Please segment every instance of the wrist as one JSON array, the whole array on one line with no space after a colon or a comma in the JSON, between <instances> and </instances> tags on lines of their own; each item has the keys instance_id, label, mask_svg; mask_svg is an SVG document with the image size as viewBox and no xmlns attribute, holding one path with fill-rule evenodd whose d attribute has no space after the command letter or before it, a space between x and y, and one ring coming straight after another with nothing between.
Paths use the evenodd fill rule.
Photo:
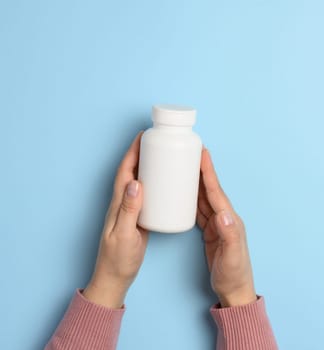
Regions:
<instances>
[{"instance_id":1,"label":"wrist","mask_svg":"<svg viewBox=\"0 0 324 350\"><path fill-rule=\"evenodd\" d=\"M108 281L104 284L99 283L95 281L91 280L84 290L82 294L83 294L85 298L99 305L105 306L105 307L117 309L123 307L128 287L127 289L122 283L116 282L112 282L114 281L108 282Z\"/></svg>"},{"instance_id":2,"label":"wrist","mask_svg":"<svg viewBox=\"0 0 324 350\"><path fill-rule=\"evenodd\" d=\"M228 307L241 306L249 304L256 301L257 300L257 296L255 291L254 288L250 288L252 289L241 290L235 291L231 293L224 294L218 293L220 294L217 294L221 307Z\"/></svg>"}]
</instances>

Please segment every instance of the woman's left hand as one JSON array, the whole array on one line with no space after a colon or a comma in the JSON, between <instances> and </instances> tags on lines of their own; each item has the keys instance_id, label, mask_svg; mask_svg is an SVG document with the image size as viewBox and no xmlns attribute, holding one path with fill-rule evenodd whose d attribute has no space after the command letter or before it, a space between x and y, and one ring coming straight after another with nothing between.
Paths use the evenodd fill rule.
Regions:
<instances>
[{"instance_id":1,"label":"woman's left hand","mask_svg":"<svg viewBox=\"0 0 324 350\"><path fill-rule=\"evenodd\" d=\"M248 248L244 223L235 211L220 184L209 153L207 149L203 149L201 160L201 174L198 199L197 218L198 225L202 229L208 266L211 274L211 280L212 288L218 296L220 302L223 307L244 305L255 301L257 298L255 290L251 263Z\"/></svg>"},{"instance_id":2,"label":"woman's left hand","mask_svg":"<svg viewBox=\"0 0 324 350\"><path fill-rule=\"evenodd\" d=\"M123 306L125 297L128 289L134 280L143 261L148 239L148 231L137 226L137 221L142 205L142 187L140 182L136 180L139 157L140 141L143 132L140 132L136 137L120 165L117 174L114 185L113 197L106 216L94 273L88 285L82 293L88 299L98 304L113 308L119 308Z\"/></svg>"}]
</instances>

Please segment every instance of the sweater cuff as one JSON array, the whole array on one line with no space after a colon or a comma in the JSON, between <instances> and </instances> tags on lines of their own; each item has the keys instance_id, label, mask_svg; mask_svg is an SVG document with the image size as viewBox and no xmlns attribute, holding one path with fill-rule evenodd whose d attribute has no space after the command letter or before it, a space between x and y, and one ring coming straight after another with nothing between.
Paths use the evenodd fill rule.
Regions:
<instances>
[{"instance_id":1,"label":"sweater cuff","mask_svg":"<svg viewBox=\"0 0 324 350\"><path fill-rule=\"evenodd\" d=\"M48 345L48 349L76 349L80 350L93 349L115 349L117 343L122 317L126 309L124 304L121 309L115 309L96 304L82 296L82 289L77 289L63 318Z\"/></svg>"},{"instance_id":2,"label":"sweater cuff","mask_svg":"<svg viewBox=\"0 0 324 350\"><path fill-rule=\"evenodd\" d=\"M217 349L238 350L273 350L278 349L269 320L266 311L264 297L260 296L257 296L257 300L249 304L231 307L221 308L219 304L214 305L210 308L210 312L218 328Z\"/></svg>"}]
</instances>

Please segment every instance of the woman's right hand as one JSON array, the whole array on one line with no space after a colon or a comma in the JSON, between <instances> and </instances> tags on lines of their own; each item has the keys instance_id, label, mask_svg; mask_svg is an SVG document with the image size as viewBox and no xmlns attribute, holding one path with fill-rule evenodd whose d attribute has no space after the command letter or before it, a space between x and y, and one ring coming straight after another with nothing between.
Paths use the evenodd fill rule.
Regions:
<instances>
[{"instance_id":1,"label":"woman's right hand","mask_svg":"<svg viewBox=\"0 0 324 350\"><path fill-rule=\"evenodd\" d=\"M235 212L229 200L221 187L214 169L211 157L207 149L205 147L202 151L201 164L201 172L199 190L197 216L197 222L200 228L202 229L208 266L211 276L211 285L218 297L222 307L236 306L251 303L257 299L254 284L251 264L248 249L244 224L241 219Z\"/></svg>"},{"instance_id":2,"label":"woman's right hand","mask_svg":"<svg viewBox=\"0 0 324 350\"><path fill-rule=\"evenodd\" d=\"M140 143L142 132L140 132L133 142L120 165L117 174L114 185L113 197L106 215L105 222L103 230L96 264L94 272L90 282L83 292L83 295L89 300L101 305L113 308L118 308L122 307L128 289L134 280L138 272L143 261L148 239L148 231L142 228L137 225L137 220L142 206L143 196L142 186L140 182L136 180L139 157Z\"/></svg>"}]
</instances>

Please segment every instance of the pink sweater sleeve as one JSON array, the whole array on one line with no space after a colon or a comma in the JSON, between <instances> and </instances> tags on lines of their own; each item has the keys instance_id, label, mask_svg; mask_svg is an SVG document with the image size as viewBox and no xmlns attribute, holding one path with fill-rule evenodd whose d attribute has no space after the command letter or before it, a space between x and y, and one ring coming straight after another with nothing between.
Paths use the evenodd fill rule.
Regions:
<instances>
[{"instance_id":1,"label":"pink sweater sleeve","mask_svg":"<svg viewBox=\"0 0 324 350\"><path fill-rule=\"evenodd\" d=\"M62 320L44 350L115 350L117 343L122 317L125 311L125 307L118 309L111 309L94 303L88 300L81 294L83 290L77 289L73 298Z\"/></svg>"},{"instance_id":2,"label":"pink sweater sleeve","mask_svg":"<svg viewBox=\"0 0 324 350\"><path fill-rule=\"evenodd\" d=\"M278 348L266 311L264 299L262 296L258 296L258 300L250 304L242 306L229 307L225 308L220 308L219 304L213 305L210 309L211 314L218 328L218 333L216 350L277 350Z\"/></svg>"},{"instance_id":3,"label":"pink sweater sleeve","mask_svg":"<svg viewBox=\"0 0 324 350\"><path fill-rule=\"evenodd\" d=\"M125 311L125 306L120 309L112 309L98 305L86 299L82 294L82 290L77 289L75 294L62 320L44 350L115 350L116 348L122 317ZM264 298L259 296L257 301L248 305L225 308L220 308L219 305L213 305L210 309L211 314L216 323L218 330L217 350L276 350L278 349L265 308Z\"/></svg>"}]
</instances>

